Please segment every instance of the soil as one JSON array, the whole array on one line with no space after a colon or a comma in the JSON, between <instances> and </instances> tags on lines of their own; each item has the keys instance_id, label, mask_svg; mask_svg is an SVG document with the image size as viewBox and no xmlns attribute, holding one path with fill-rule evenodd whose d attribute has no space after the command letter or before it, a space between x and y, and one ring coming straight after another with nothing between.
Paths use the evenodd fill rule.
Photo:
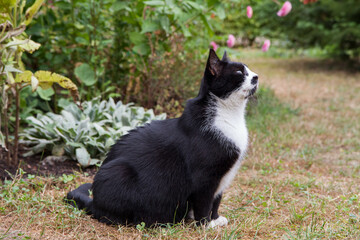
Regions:
<instances>
[{"instance_id":1,"label":"soil","mask_svg":"<svg viewBox=\"0 0 360 240\"><path fill-rule=\"evenodd\" d=\"M45 176L60 176L63 174L70 174L76 171L81 172L87 173L91 176L95 175L98 169L98 168L94 166L86 168L82 168L78 163L72 160L67 160L63 162L59 163L51 164L40 160L45 156L37 155L29 157L23 157L22 155L25 151L24 149L20 149L19 160L19 167L23 170L28 174L38 175ZM4 149L0 147L0 180L11 179L9 173L12 175L16 174L18 167L10 166L7 163L7 153Z\"/></svg>"}]
</instances>

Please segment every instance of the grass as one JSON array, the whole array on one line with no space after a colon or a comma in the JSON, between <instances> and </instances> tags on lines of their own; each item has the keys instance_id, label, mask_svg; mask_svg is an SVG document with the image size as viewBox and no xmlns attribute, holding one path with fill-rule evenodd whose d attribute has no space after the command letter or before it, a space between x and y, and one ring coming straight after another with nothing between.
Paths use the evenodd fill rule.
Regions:
<instances>
[{"instance_id":1,"label":"grass","mask_svg":"<svg viewBox=\"0 0 360 240\"><path fill-rule=\"evenodd\" d=\"M80 173L58 177L48 177L30 176L21 179L22 172L11 181L4 182L0 188L0 239L360 239L360 126L360 74L324 66L316 60L308 59L274 59L257 56L242 59L254 71L259 73L261 86L267 86L260 90L256 103L250 103L248 121L251 143L248 154L235 180L225 194L220 209L221 214L228 218L230 224L224 228L209 230L189 224L168 225L161 228L147 229L140 225L136 227L110 226L99 223L83 213L64 204L62 200L68 191L85 182L91 182L91 178Z\"/></svg>"}]
</instances>

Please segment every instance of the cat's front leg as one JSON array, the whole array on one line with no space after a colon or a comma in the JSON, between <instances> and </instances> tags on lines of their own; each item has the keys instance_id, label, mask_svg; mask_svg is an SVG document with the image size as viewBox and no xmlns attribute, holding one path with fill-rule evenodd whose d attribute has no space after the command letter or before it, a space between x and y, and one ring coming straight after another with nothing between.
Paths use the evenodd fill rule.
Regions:
<instances>
[{"instance_id":1,"label":"cat's front leg","mask_svg":"<svg viewBox=\"0 0 360 240\"><path fill-rule=\"evenodd\" d=\"M214 199L213 203L211 216L211 220L217 219L219 217L218 210L222 197L222 194L218 194L220 195L217 195Z\"/></svg>"},{"instance_id":2,"label":"cat's front leg","mask_svg":"<svg viewBox=\"0 0 360 240\"><path fill-rule=\"evenodd\" d=\"M204 191L197 192L191 195L192 208L193 212L195 221L197 221L197 224L201 225L205 225L211 221L211 213L213 205L213 193L209 191L204 190Z\"/></svg>"},{"instance_id":3,"label":"cat's front leg","mask_svg":"<svg viewBox=\"0 0 360 240\"><path fill-rule=\"evenodd\" d=\"M208 228L213 228L219 226L224 226L228 224L228 220L224 217L223 216L219 216L218 211L219 206L221 201L222 195L223 194L220 194L216 196L213 202L211 217L211 221L208 226Z\"/></svg>"}]
</instances>

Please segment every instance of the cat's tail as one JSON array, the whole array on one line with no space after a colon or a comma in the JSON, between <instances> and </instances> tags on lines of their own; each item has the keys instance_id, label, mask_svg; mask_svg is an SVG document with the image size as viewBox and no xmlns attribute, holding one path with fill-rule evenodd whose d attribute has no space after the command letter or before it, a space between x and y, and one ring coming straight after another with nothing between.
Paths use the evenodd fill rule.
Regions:
<instances>
[{"instance_id":1,"label":"cat's tail","mask_svg":"<svg viewBox=\"0 0 360 240\"><path fill-rule=\"evenodd\" d=\"M93 199L89 197L90 193L89 190L91 190L92 184L90 183L86 183L74 190L69 192L64 200L71 205L78 208L78 209L82 209L86 211L87 214L92 214L92 205Z\"/></svg>"}]
</instances>

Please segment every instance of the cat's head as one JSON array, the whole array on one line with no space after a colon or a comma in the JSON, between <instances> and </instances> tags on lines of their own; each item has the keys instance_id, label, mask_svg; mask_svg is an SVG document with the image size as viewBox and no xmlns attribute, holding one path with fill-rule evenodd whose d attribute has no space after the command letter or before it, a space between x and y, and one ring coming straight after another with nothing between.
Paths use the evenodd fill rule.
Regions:
<instances>
[{"instance_id":1,"label":"cat's head","mask_svg":"<svg viewBox=\"0 0 360 240\"><path fill-rule=\"evenodd\" d=\"M210 49L209 55L204 75L203 83L206 90L210 92L214 95L222 99L226 99L230 97L236 99L246 99L255 93L258 87L258 75L250 70L245 64L238 62L234 62L230 61L225 51L222 59L220 60L213 49Z\"/></svg>"}]
</instances>

